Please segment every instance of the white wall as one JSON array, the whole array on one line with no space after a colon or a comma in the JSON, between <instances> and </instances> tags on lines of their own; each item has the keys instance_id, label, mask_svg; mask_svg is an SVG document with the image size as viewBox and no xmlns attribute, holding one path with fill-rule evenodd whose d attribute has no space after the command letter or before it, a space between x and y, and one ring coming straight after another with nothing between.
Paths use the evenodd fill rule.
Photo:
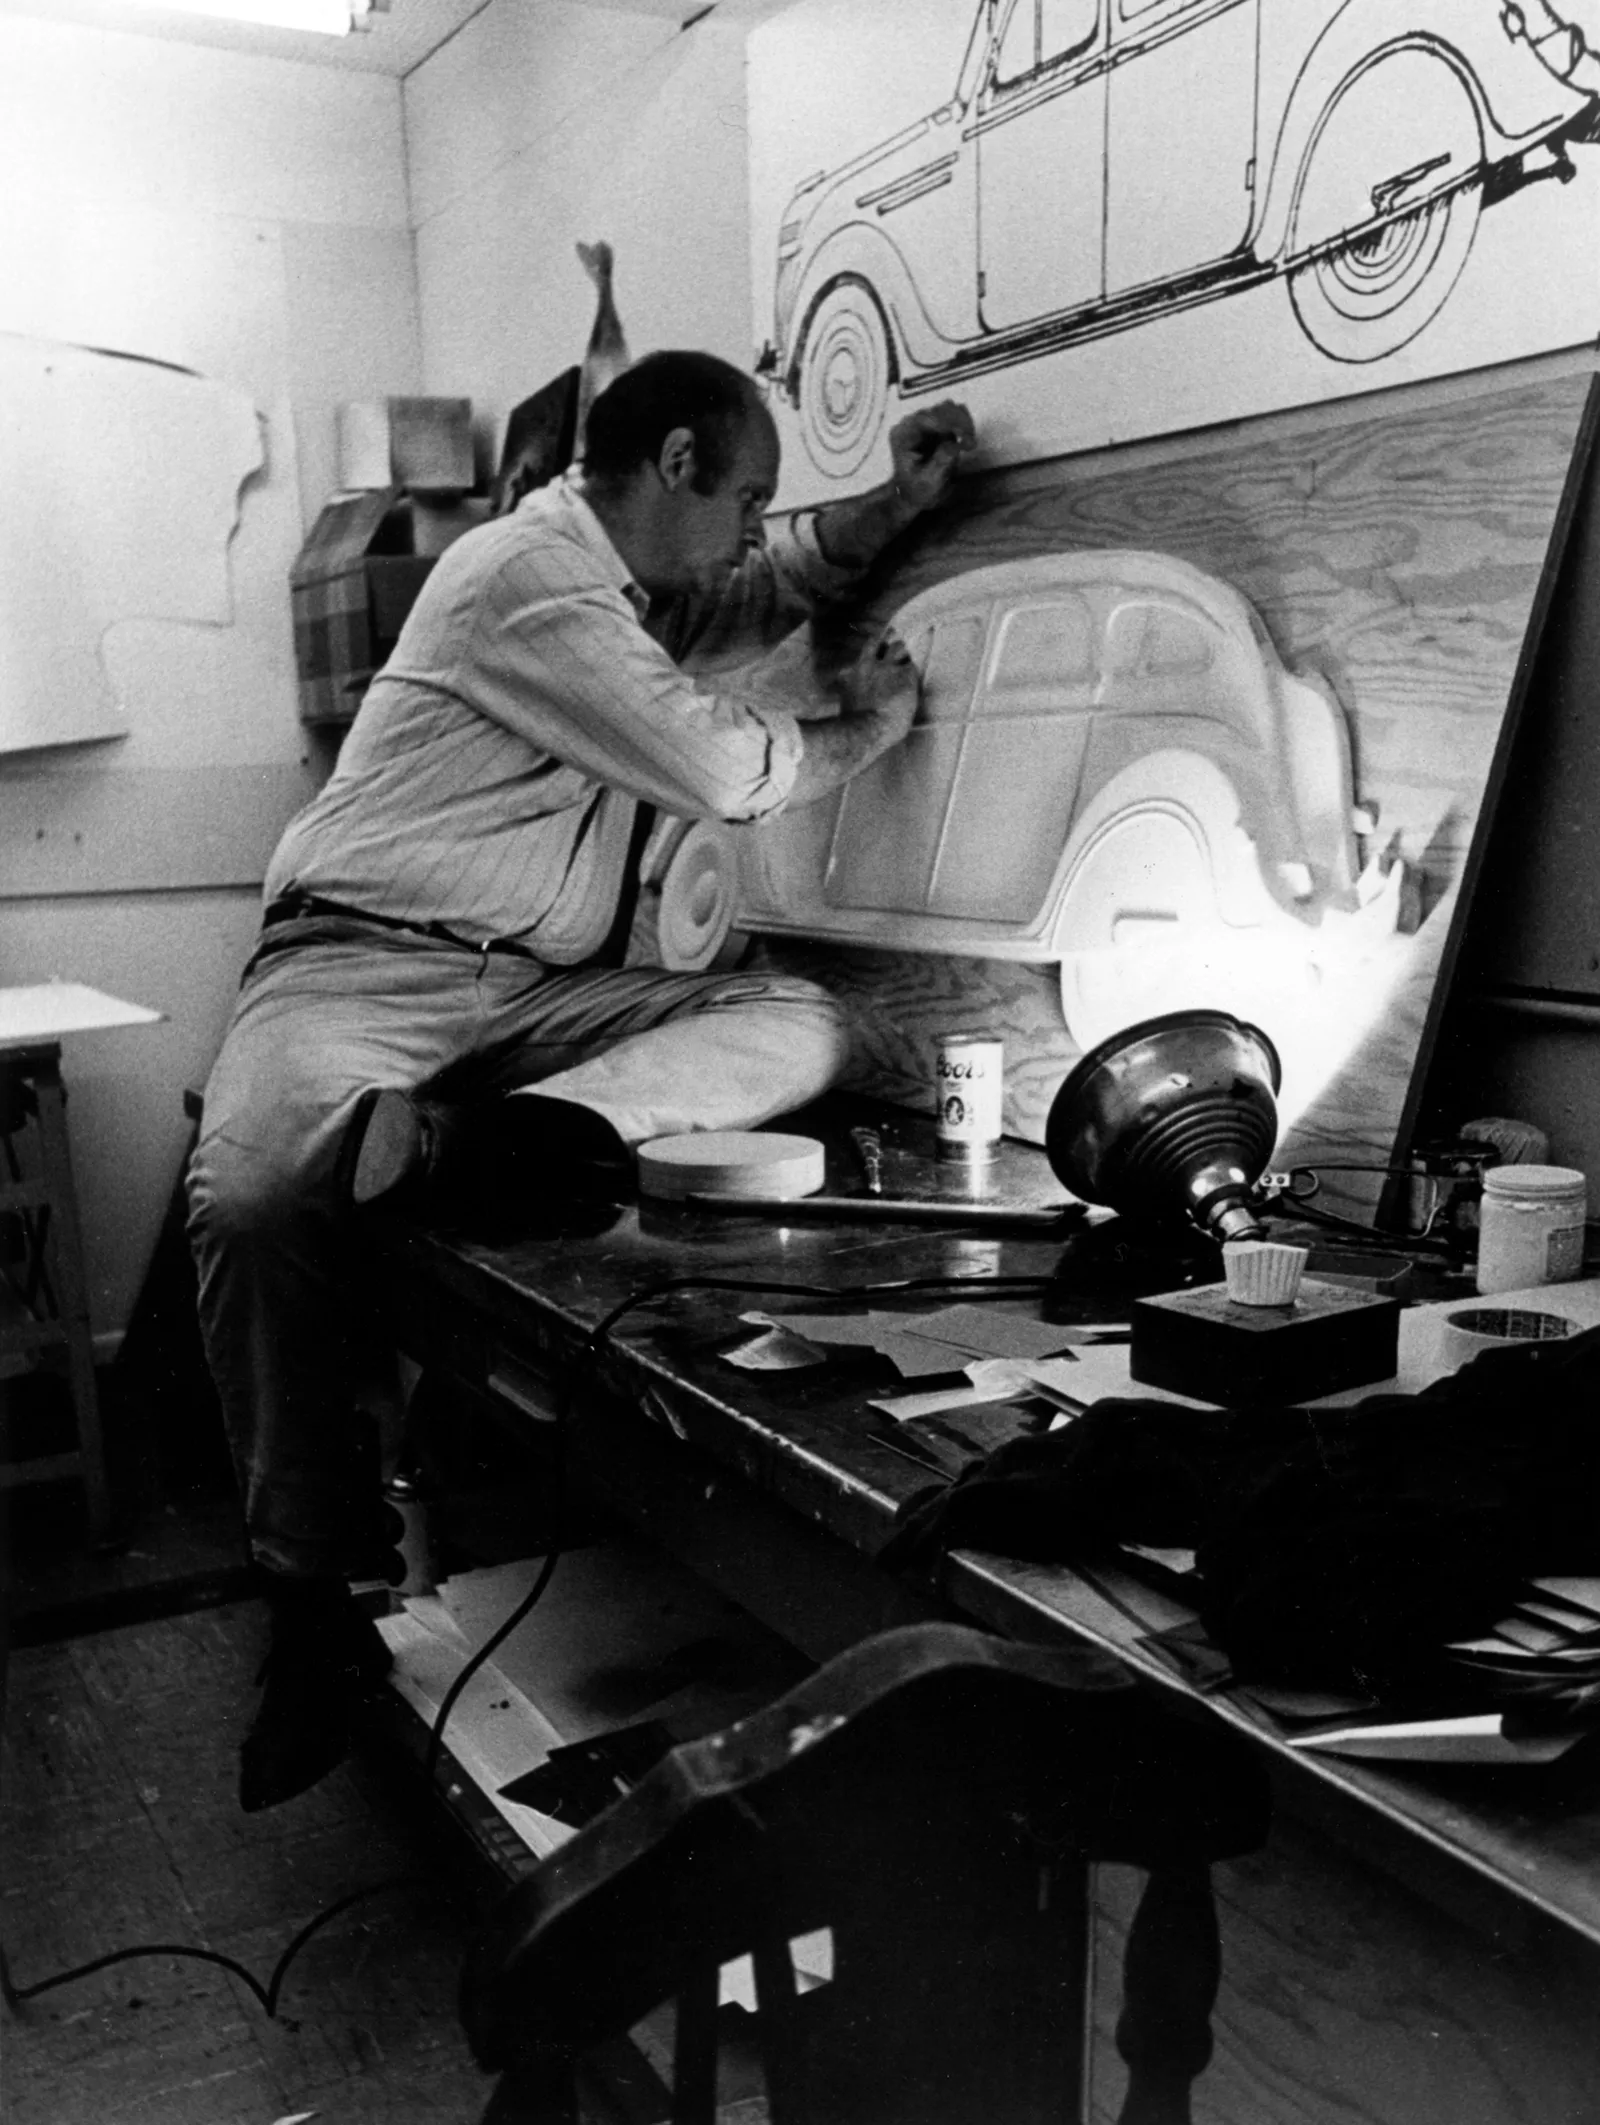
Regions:
<instances>
[{"instance_id":1,"label":"white wall","mask_svg":"<svg viewBox=\"0 0 1600 2125\"><path fill-rule=\"evenodd\" d=\"M510 407L582 356L594 313L594 293L574 255L574 242L607 239L616 250L616 299L633 354L671 345L702 347L747 367L751 358L744 33L709 20L686 32L670 22L544 0L490 0L490 5L406 80L404 92L426 390L469 395L495 455Z\"/></svg>"},{"instance_id":2,"label":"white wall","mask_svg":"<svg viewBox=\"0 0 1600 2125\"><path fill-rule=\"evenodd\" d=\"M64 1058L97 1330L124 1327L185 1147L182 1089L204 1082L254 926L261 865L285 818L312 790L320 764L297 719L287 572L310 518L332 484L332 408L345 397L420 389L421 373L398 84L389 79L0 14L0 329L179 363L249 395L262 415L265 469L247 488L230 552L233 625L208 628L158 624L120 630L110 650L128 734L111 744L42 753L0 763L0 983L80 978L165 1011L158 1028L69 1039Z\"/></svg>"}]
</instances>

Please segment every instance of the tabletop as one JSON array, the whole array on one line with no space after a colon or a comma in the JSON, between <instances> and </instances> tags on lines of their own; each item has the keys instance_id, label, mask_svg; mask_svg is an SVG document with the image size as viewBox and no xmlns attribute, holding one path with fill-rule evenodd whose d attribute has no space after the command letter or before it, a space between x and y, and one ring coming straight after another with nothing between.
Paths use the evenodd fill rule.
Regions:
<instances>
[{"instance_id":1,"label":"tabletop","mask_svg":"<svg viewBox=\"0 0 1600 2125\"><path fill-rule=\"evenodd\" d=\"M761 1332L741 1315L867 1301L874 1312L905 1314L975 1297L1001 1313L1073 1327L1124 1318L1133 1293L1214 1278L1217 1262L1200 1243L1181 1261L1113 1227L1045 1236L934 1226L739 1215L644 1200L577 1210L508 1205L500 1217L449 1230L391 1218L373 1226L375 1289L403 1348L428 1312L430 1354L452 1336L488 1385L514 1383L519 1364L556 1372L611 1318L594 1374L682 1441L869 1558L889 1535L897 1508L935 1477L871 1402L902 1387L885 1361L861 1350L834 1351L830 1363L789 1371L744 1371L727 1357ZM1600 1945L1600 1796L1586 1750L1581 1778L1557 1765L1504 1770L1362 1763L1296 1749L1282 1726L1242 1692L1205 1692L1206 1708L1268 1750L1284 1794L1441 1898L1467 1909L1482 1895L1503 1926L1502 1900ZM1180 1582L1114 1552L1052 1566L959 1550L945 1560L938 1590L958 1611L1010 1635L1040 1641L1067 1635L1108 1648L1153 1685L1199 1702L1195 1689L1151 1638L1194 1621ZM1010 1144L990 1195L1035 1206L1062 1198L1040 1152ZM903 1181L920 1164L925 1193L942 1185L928 1158L929 1126L908 1115L886 1133ZM861 1118L849 1102L831 1103L817 1132L829 1143L829 1188L861 1190L841 1121ZM1432 1316L1404 1316L1401 1386L1418 1384ZM1585 1316L1600 1319L1600 1286L1582 1287Z\"/></svg>"}]
</instances>

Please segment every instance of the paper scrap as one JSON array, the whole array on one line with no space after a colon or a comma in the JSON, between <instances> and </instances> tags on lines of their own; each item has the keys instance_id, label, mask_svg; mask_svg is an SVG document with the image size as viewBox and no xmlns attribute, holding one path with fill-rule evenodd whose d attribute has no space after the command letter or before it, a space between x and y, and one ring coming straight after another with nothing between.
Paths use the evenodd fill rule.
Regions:
<instances>
[{"instance_id":1,"label":"paper scrap","mask_svg":"<svg viewBox=\"0 0 1600 2125\"><path fill-rule=\"evenodd\" d=\"M1168 1547L1125 1542L1118 1546L1130 1555L1141 1558L1177 1576L1186 1576L1194 1573L1196 1553L1191 1548Z\"/></svg>"},{"instance_id":2,"label":"paper scrap","mask_svg":"<svg viewBox=\"0 0 1600 2125\"><path fill-rule=\"evenodd\" d=\"M741 1369L756 1371L783 1371L803 1368L827 1362L827 1351L779 1326L767 1329L732 1349L721 1353L725 1361Z\"/></svg>"},{"instance_id":3,"label":"paper scrap","mask_svg":"<svg viewBox=\"0 0 1600 2125\"><path fill-rule=\"evenodd\" d=\"M1509 1642L1510 1646L1534 1654L1549 1653L1570 1645L1572 1635L1564 1629L1512 1616L1501 1619L1495 1624L1493 1634L1495 1640Z\"/></svg>"},{"instance_id":4,"label":"paper scrap","mask_svg":"<svg viewBox=\"0 0 1600 2125\"><path fill-rule=\"evenodd\" d=\"M1600 1577L1574 1576L1549 1576L1536 1578L1529 1582L1534 1588L1600 1618Z\"/></svg>"},{"instance_id":5,"label":"paper scrap","mask_svg":"<svg viewBox=\"0 0 1600 2125\"><path fill-rule=\"evenodd\" d=\"M1587 1638L1600 1634L1600 1617L1569 1604L1546 1600L1523 1599L1517 1603L1515 1614L1559 1627L1569 1639Z\"/></svg>"},{"instance_id":6,"label":"paper scrap","mask_svg":"<svg viewBox=\"0 0 1600 2125\"><path fill-rule=\"evenodd\" d=\"M874 1399L868 1404L901 1422L938 1415L974 1405L1031 1397L1042 1393L1059 1407L1066 1402L1072 1414L1082 1406L1066 1394L1057 1377L1055 1368L1066 1374L1071 1369L1059 1360L1024 1363L1003 1359L980 1359L969 1362L964 1369L969 1385Z\"/></svg>"},{"instance_id":7,"label":"paper scrap","mask_svg":"<svg viewBox=\"0 0 1600 2125\"><path fill-rule=\"evenodd\" d=\"M1586 1727L1516 1736L1507 1736L1500 1713L1484 1713L1446 1719L1348 1725L1330 1730L1286 1737L1288 1747L1358 1758L1485 1764L1540 1763L1554 1761L1587 1735Z\"/></svg>"},{"instance_id":8,"label":"paper scrap","mask_svg":"<svg viewBox=\"0 0 1600 2125\"><path fill-rule=\"evenodd\" d=\"M815 1344L874 1350L889 1358L904 1378L926 1377L960 1370L960 1355L952 1347L907 1331L907 1324L916 1317L882 1313L825 1315L750 1312L740 1317L748 1323L783 1329Z\"/></svg>"},{"instance_id":9,"label":"paper scrap","mask_svg":"<svg viewBox=\"0 0 1600 2125\"><path fill-rule=\"evenodd\" d=\"M877 1339L872 1316L865 1314L795 1314L749 1311L739 1317L747 1324L783 1329L815 1344L875 1348Z\"/></svg>"},{"instance_id":10,"label":"paper scrap","mask_svg":"<svg viewBox=\"0 0 1600 2125\"><path fill-rule=\"evenodd\" d=\"M500 1796L500 1788L559 1746L563 1737L490 1659L475 1672L455 1707L447 1734L449 1752L530 1850L542 1858L574 1834L570 1827ZM431 1607L408 1603L406 1611L381 1619L378 1626L395 1659L388 1683L430 1728L464 1664L466 1653L452 1624L448 1634L440 1627L447 1614L436 1601Z\"/></svg>"},{"instance_id":11,"label":"paper scrap","mask_svg":"<svg viewBox=\"0 0 1600 2125\"><path fill-rule=\"evenodd\" d=\"M1062 1351L1072 1339L1071 1331L989 1305L969 1303L942 1308L922 1315L894 1317L900 1327L919 1336L954 1345L974 1356L1001 1358L1042 1358Z\"/></svg>"},{"instance_id":12,"label":"paper scrap","mask_svg":"<svg viewBox=\"0 0 1600 2125\"><path fill-rule=\"evenodd\" d=\"M892 1362L903 1378L912 1379L934 1377L962 1370L963 1353L954 1346L940 1343L915 1335L880 1330L874 1347Z\"/></svg>"},{"instance_id":13,"label":"paper scrap","mask_svg":"<svg viewBox=\"0 0 1600 2125\"><path fill-rule=\"evenodd\" d=\"M1084 1394L1076 1361L1064 1355L1050 1358L1013 1363L1012 1369L1030 1388L1072 1414L1078 1414L1086 1407L1089 1397Z\"/></svg>"}]
</instances>

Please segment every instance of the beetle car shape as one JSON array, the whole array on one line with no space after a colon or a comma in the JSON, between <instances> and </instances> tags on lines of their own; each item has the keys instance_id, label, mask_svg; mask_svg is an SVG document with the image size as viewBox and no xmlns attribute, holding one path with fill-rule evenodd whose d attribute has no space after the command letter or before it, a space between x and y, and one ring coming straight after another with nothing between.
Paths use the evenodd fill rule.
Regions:
<instances>
[{"instance_id":1,"label":"beetle car shape","mask_svg":"<svg viewBox=\"0 0 1600 2125\"><path fill-rule=\"evenodd\" d=\"M1394 931L1399 873L1362 860L1344 713L1326 691L1284 668L1252 607L1232 587L1169 555L1117 550L1051 555L971 571L914 596L893 619L921 675L922 706L910 736L831 798L752 827L732 828L741 927L903 949L1060 963L1068 1027L1098 1022L1108 980L1119 991L1177 953L1192 979L1215 985L1230 965L1275 968Z\"/></svg>"},{"instance_id":2,"label":"beetle car shape","mask_svg":"<svg viewBox=\"0 0 1600 2125\"><path fill-rule=\"evenodd\" d=\"M982 0L951 99L843 166L808 178L785 205L778 234L774 339L760 364L797 409L807 452L825 475L848 477L873 449L890 396L938 389L1281 276L1306 336L1334 361L1370 363L1407 344L1440 310L1463 268L1483 209L1537 180L1572 178L1571 144L1600 138L1600 0Z\"/></svg>"}]
</instances>

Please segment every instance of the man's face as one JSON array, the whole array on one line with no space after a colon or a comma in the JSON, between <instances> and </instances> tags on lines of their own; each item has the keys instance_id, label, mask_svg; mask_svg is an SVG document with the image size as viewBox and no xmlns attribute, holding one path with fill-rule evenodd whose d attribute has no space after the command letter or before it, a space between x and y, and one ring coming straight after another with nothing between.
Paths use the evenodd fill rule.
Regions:
<instances>
[{"instance_id":1,"label":"man's face","mask_svg":"<svg viewBox=\"0 0 1600 2125\"><path fill-rule=\"evenodd\" d=\"M750 414L731 466L713 494L700 494L687 480L673 495L678 507L673 522L674 587L711 595L721 590L749 552L765 543L764 517L776 491L780 454L776 428L763 408Z\"/></svg>"}]
</instances>

